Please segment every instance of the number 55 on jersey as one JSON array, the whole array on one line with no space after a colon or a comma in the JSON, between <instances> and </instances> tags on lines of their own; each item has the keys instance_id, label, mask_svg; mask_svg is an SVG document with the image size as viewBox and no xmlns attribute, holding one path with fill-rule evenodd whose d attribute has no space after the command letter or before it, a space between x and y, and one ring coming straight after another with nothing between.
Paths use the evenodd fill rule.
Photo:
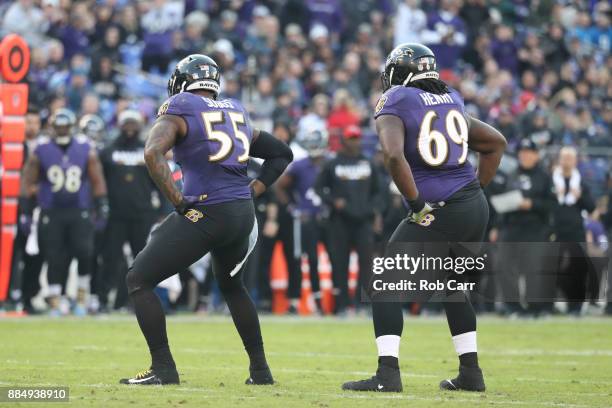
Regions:
<instances>
[{"instance_id":1,"label":"number 55 on jersey","mask_svg":"<svg viewBox=\"0 0 612 408\"><path fill-rule=\"evenodd\" d=\"M211 204L243 198L250 198L249 179L247 175L247 168L252 132L248 114L240 102L232 99L215 100L184 91L168 99L160 108L158 115L166 114L180 116L184 119L187 125L187 133L174 148L174 159L183 168L183 195L187 197L195 197L207 204Z\"/></svg>"}]
</instances>

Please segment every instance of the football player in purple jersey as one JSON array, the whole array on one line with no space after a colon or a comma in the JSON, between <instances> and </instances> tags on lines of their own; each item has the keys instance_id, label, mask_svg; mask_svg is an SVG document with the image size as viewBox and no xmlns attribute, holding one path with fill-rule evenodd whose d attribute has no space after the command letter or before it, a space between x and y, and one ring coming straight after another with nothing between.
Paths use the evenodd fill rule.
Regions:
<instances>
[{"instance_id":1,"label":"football player in purple jersey","mask_svg":"<svg viewBox=\"0 0 612 408\"><path fill-rule=\"evenodd\" d=\"M179 376L169 348L164 313L159 299L153 290L158 283L188 267L207 253L211 254L213 271L250 360L248 384L273 384L273 378L267 363L256 309L242 281L245 262L256 243L258 230L252 198L261 194L279 177L293 158L290 148L268 133L251 127L248 113L238 100L230 99L218 100L220 77L218 65L209 56L194 54L180 60L168 83L169 98L159 109L157 119L150 132L144 151L146 164L153 181L176 209L151 234L150 240L129 269L126 282L139 325L146 339L152 359L151 367L131 378L121 379L122 384L179 384ZM181 167L184 182L182 191L176 187L165 154L173 148L174 159ZM250 156L264 159L258 178L250 179L247 174L247 163Z\"/></svg>"},{"instance_id":2,"label":"football player in purple jersey","mask_svg":"<svg viewBox=\"0 0 612 408\"><path fill-rule=\"evenodd\" d=\"M321 295L320 290L317 246L323 237L323 229L321 223L322 201L315 191L315 182L324 162L328 146L328 137L326 129L316 129L303 130L295 139L299 145L306 150L307 156L292 163L277 183L277 195L282 196L284 202L292 202L292 214L294 218L294 238L298 251L297 258L304 254L308 259L311 288L317 310L317 312L321 313ZM297 310L298 298L290 299L292 310ZM301 269L297 286L301 289Z\"/></svg>"},{"instance_id":3,"label":"football player in purple jersey","mask_svg":"<svg viewBox=\"0 0 612 408\"><path fill-rule=\"evenodd\" d=\"M97 151L91 142L84 135L75 136L76 118L72 111L63 108L58 110L50 117L51 137L39 138L38 144L24 165L20 199L21 216L20 226L30 226L34 208L38 205L41 210L39 227L40 241L43 255L48 266L49 300L52 315L60 315L59 305L63 286L67 278L70 261L75 257L78 261L78 294L74 314L87 314L85 305L90 283L90 271L92 264L94 229L90 212L92 195L94 200L96 218L104 220L108 218L108 205L106 185Z\"/></svg>"},{"instance_id":4,"label":"football player in purple jersey","mask_svg":"<svg viewBox=\"0 0 612 408\"><path fill-rule=\"evenodd\" d=\"M505 138L494 128L466 114L462 96L440 80L436 65L436 57L430 49L420 44L406 43L398 46L387 57L382 77L384 92L375 109L376 126L385 157L385 163L409 210L409 216L401 222L390 239L390 243L405 242L482 242L488 219L488 206L482 190L494 176L506 146ZM377 300L375 293L372 302L374 328L378 353L378 369L375 375L368 379L346 383L341 387L346 390L362 391L401 392L402 388L398 359L400 339L403 328L402 303ZM476 316L469 300L464 293L447 291L444 306L453 342L459 358L459 373L456 378L442 381L440 387L446 390L485 391L485 386L482 372L478 364L476 334ZM476 171L467 160L468 150L478 152L478 165Z\"/></svg>"}]
</instances>

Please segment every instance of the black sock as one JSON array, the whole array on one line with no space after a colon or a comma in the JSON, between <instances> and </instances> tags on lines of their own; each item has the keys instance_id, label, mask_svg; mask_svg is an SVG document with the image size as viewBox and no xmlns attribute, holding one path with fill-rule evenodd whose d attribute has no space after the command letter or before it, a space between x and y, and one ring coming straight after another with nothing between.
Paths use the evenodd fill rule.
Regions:
<instances>
[{"instance_id":1,"label":"black sock","mask_svg":"<svg viewBox=\"0 0 612 408\"><path fill-rule=\"evenodd\" d=\"M249 358L250 362L249 369L252 370L260 370L268 368L268 366L265 355L264 351L263 344L259 344L252 346L245 346L245 350L247 351Z\"/></svg>"},{"instance_id":2,"label":"black sock","mask_svg":"<svg viewBox=\"0 0 612 408\"><path fill-rule=\"evenodd\" d=\"M151 350L152 364L153 368L162 370L167 369L176 369L176 367L168 345L167 344L155 350Z\"/></svg>"},{"instance_id":3,"label":"black sock","mask_svg":"<svg viewBox=\"0 0 612 408\"><path fill-rule=\"evenodd\" d=\"M268 367L265 356L262 337L256 308L245 287L241 284L224 287L220 286L229 309L236 328L242 340L250 360L250 369L255 370L264 369Z\"/></svg>"},{"instance_id":4,"label":"black sock","mask_svg":"<svg viewBox=\"0 0 612 408\"><path fill-rule=\"evenodd\" d=\"M478 359L477 352L468 352L470 353L465 353L459 356L460 364L460 365L468 367L478 367Z\"/></svg>"},{"instance_id":5,"label":"black sock","mask_svg":"<svg viewBox=\"0 0 612 408\"><path fill-rule=\"evenodd\" d=\"M134 310L140 327L149 347L152 359L152 366L155 368L175 368L175 364L169 349L166 328L165 315L160 301L157 295L150 289L143 288L130 295L134 306Z\"/></svg>"},{"instance_id":6,"label":"black sock","mask_svg":"<svg viewBox=\"0 0 612 408\"><path fill-rule=\"evenodd\" d=\"M399 369L399 362L397 357L391 356L379 356L378 361L379 366L383 365L394 369Z\"/></svg>"}]
</instances>

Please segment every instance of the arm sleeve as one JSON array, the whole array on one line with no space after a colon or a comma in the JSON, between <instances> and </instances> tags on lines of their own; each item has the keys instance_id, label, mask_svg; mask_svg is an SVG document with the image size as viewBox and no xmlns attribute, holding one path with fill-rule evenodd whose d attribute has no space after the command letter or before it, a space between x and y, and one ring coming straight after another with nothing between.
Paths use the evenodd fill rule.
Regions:
<instances>
[{"instance_id":1,"label":"arm sleeve","mask_svg":"<svg viewBox=\"0 0 612 408\"><path fill-rule=\"evenodd\" d=\"M265 131L260 131L259 135L255 141L251 144L249 154L258 158L264 159L259 175L257 178L268 187L276 181L293 159L293 154L290 148L284 143Z\"/></svg>"}]
</instances>

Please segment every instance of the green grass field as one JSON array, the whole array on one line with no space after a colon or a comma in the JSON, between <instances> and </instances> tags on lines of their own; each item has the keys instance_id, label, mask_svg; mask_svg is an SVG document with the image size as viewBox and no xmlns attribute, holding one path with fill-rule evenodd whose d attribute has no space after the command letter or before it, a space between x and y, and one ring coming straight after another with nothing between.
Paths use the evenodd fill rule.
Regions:
<instances>
[{"instance_id":1,"label":"green grass field","mask_svg":"<svg viewBox=\"0 0 612 408\"><path fill-rule=\"evenodd\" d=\"M130 316L101 318L51 320L46 318L0 319L0 386L65 385L70 387L70 403L33 404L37 406L130 407L352 407L404 406L418 407L612 407L612 319L594 318L582 320L559 318L542 321L511 321L484 317L479 323L480 361L484 371L488 389L486 393L443 393L437 389L440 379L455 376L457 364L445 320L438 318L406 319L400 362L403 374L404 394L357 394L340 391L340 383L370 375L374 372L376 359L371 323L368 319L349 320L263 317L262 327L270 364L277 382L274 386L253 387L244 385L248 362L237 334L229 318L215 317L175 317L168 320L170 342L182 379L181 386L147 387L120 386L117 382L120 377L134 374L149 364L149 356L134 318Z\"/></svg>"}]
</instances>

